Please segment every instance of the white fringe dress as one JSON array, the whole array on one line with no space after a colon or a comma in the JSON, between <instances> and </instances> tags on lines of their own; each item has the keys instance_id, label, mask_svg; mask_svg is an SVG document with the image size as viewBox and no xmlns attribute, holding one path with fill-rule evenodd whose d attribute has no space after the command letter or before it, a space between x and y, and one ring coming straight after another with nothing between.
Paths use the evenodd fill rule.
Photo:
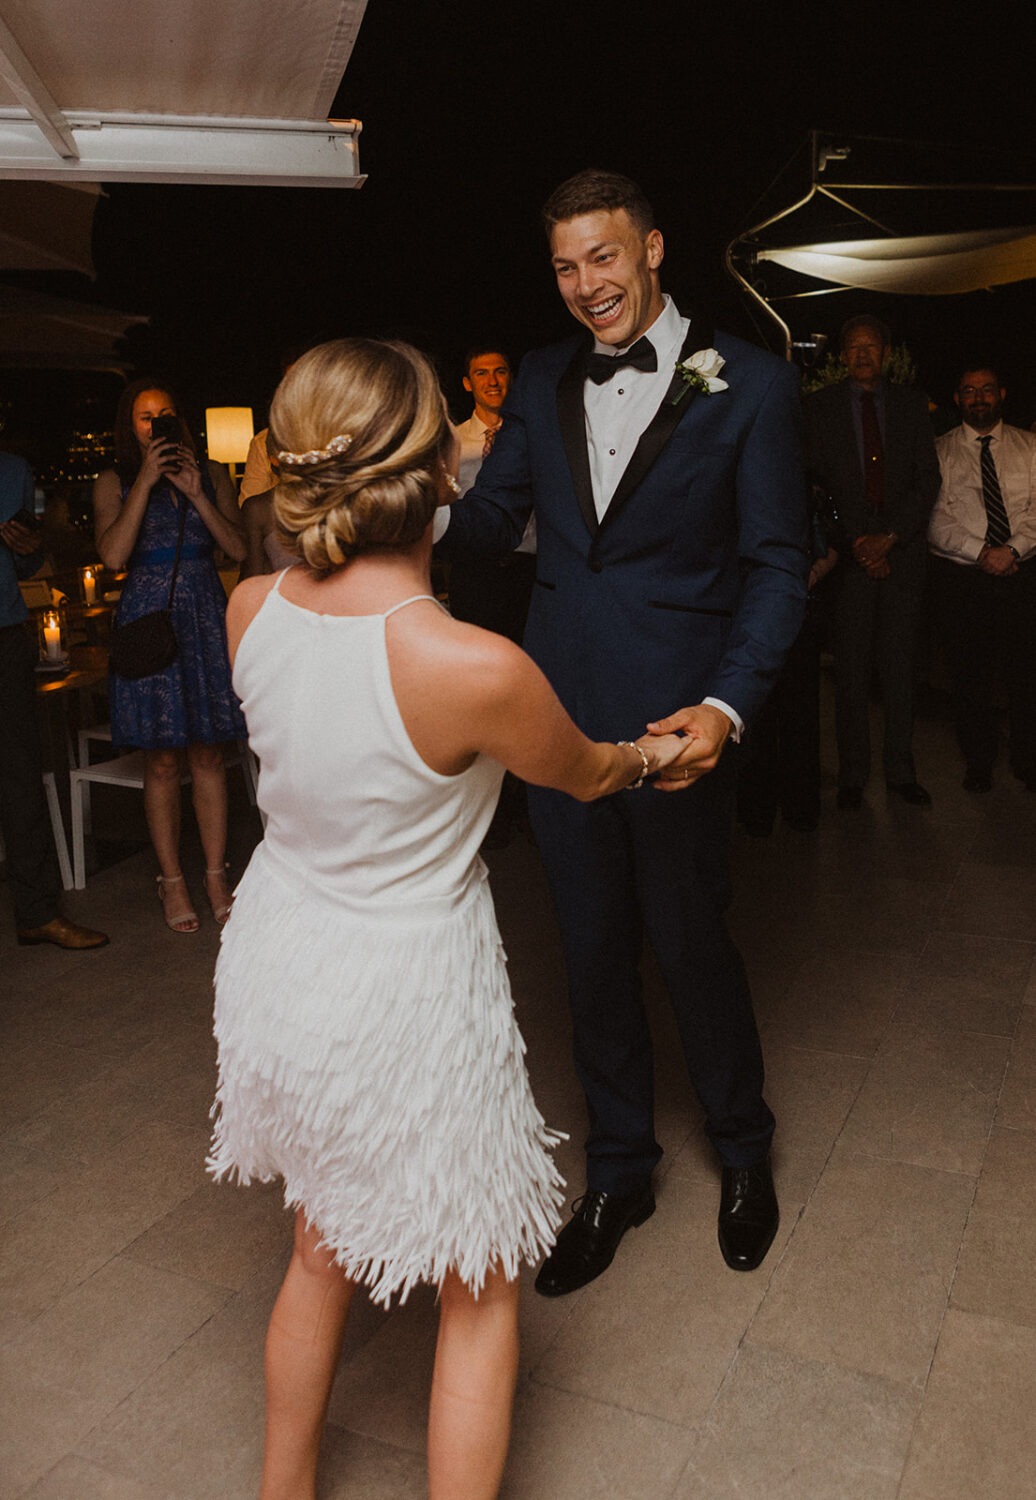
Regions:
<instances>
[{"instance_id":1,"label":"white fringe dress","mask_svg":"<svg viewBox=\"0 0 1036 1500\"><path fill-rule=\"evenodd\" d=\"M439 1284L451 1268L476 1292L495 1263L512 1277L522 1259L534 1263L554 1242L563 1185L549 1153L555 1141L532 1100L486 873L477 851L492 816L502 767L482 756L460 776L439 775L424 764L408 739L392 689L386 647L386 616L320 616L285 599L278 581L240 641L233 678L261 766L259 796L268 827L236 892L216 971L215 1029L220 1061L210 1172L246 1183L283 1177L286 1204L303 1210L345 1271L383 1304L420 1282Z\"/></svg>"}]
</instances>

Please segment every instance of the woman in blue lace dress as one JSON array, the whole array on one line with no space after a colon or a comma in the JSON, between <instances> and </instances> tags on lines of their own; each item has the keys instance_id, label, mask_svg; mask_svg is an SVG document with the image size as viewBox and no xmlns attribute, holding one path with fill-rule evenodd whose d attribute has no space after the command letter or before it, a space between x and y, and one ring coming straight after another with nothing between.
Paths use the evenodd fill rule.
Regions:
<instances>
[{"instance_id":1,"label":"woman in blue lace dress","mask_svg":"<svg viewBox=\"0 0 1036 1500\"><path fill-rule=\"evenodd\" d=\"M212 556L216 547L238 562L246 553L232 483L221 465L199 461L176 399L163 383L144 379L128 386L120 399L115 426L116 468L102 473L95 482L93 496L97 550L107 568L128 570L116 623L122 625L167 606L182 506L187 509L171 615L180 650L171 667L134 681L112 674L110 688L113 743L146 751L144 796L148 827L160 868L158 890L167 924L176 932L194 932L200 926L180 868L180 784L185 760L191 776L193 802L205 859L207 893L216 922L225 923L231 904L225 865L227 805L223 744L245 737L244 721L231 685L224 616L227 599ZM152 421L172 414L179 422L178 440L153 436Z\"/></svg>"}]
</instances>

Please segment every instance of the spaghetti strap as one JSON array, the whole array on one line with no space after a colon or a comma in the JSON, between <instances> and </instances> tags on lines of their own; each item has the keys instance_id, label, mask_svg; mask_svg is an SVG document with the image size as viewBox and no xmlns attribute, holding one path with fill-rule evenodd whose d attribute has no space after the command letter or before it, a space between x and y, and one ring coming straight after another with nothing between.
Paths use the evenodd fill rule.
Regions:
<instances>
[{"instance_id":1,"label":"spaghetti strap","mask_svg":"<svg viewBox=\"0 0 1036 1500\"><path fill-rule=\"evenodd\" d=\"M425 600L435 603L438 607L446 612L440 601L430 594L419 594L404 600L394 606L384 613L383 619L387 620L391 615L413 603Z\"/></svg>"},{"instance_id":2,"label":"spaghetti strap","mask_svg":"<svg viewBox=\"0 0 1036 1500\"><path fill-rule=\"evenodd\" d=\"M292 563L279 572L270 593L280 593L280 587L283 579L287 572L298 564Z\"/></svg>"}]
</instances>

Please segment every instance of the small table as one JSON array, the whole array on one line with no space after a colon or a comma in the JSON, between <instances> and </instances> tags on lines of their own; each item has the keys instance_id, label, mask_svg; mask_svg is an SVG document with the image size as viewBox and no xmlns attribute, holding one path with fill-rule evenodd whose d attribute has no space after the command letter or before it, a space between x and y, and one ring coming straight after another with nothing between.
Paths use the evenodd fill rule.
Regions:
<instances>
[{"instance_id":1,"label":"small table","mask_svg":"<svg viewBox=\"0 0 1036 1500\"><path fill-rule=\"evenodd\" d=\"M106 680L108 671L108 651L104 646L76 644L71 647L69 653L70 669L62 675L45 673L37 673L37 695L44 700L93 687Z\"/></svg>"}]
</instances>

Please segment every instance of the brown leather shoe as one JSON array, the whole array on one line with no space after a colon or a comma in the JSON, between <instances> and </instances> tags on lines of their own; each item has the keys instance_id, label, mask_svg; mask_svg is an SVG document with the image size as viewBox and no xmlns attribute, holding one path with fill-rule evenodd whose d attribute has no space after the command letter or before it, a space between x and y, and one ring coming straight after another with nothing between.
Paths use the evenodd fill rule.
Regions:
<instances>
[{"instance_id":1,"label":"brown leather shoe","mask_svg":"<svg viewBox=\"0 0 1036 1500\"><path fill-rule=\"evenodd\" d=\"M38 928L17 928L17 940L20 945L35 945L48 943L70 950L84 950L102 947L110 941L108 935L73 923L60 915Z\"/></svg>"}]
</instances>

